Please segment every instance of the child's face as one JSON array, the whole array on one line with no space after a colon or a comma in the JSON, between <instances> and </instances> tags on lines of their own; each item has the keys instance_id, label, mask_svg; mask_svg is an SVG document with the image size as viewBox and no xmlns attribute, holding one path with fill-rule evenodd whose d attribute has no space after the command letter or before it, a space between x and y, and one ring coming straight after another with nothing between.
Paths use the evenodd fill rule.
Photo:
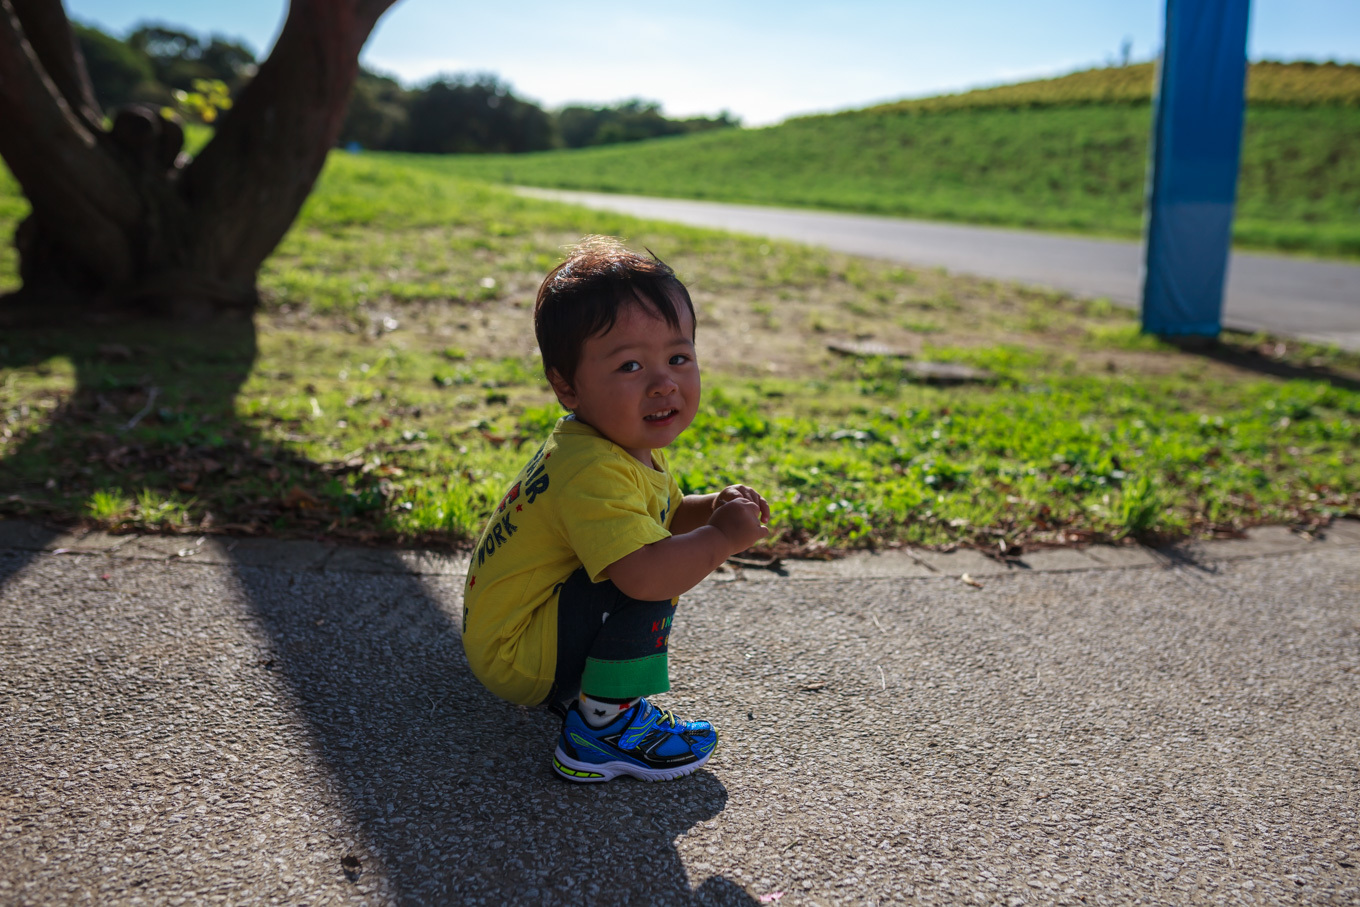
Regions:
<instances>
[{"instance_id":1,"label":"child's face","mask_svg":"<svg viewBox=\"0 0 1360 907\"><path fill-rule=\"evenodd\" d=\"M637 305L622 308L613 327L607 332L590 336L584 343L572 386L566 385L555 371L549 377L560 401L580 419L648 466L653 466L650 451L666 447L694 420L700 396L700 374L693 342L693 318L685 307L679 307L680 323L676 328Z\"/></svg>"}]
</instances>

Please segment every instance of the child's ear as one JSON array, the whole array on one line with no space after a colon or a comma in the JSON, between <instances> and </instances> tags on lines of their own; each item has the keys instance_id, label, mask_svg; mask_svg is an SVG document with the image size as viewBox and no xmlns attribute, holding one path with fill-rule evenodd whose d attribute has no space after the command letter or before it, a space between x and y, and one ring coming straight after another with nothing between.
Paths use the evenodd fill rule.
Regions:
<instances>
[{"instance_id":1,"label":"child's ear","mask_svg":"<svg viewBox=\"0 0 1360 907\"><path fill-rule=\"evenodd\" d=\"M555 368L548 370L547 377L560 403L569 410L574 410L579 403L579 399L572 388Z\"/></svg>"}]
</instances>

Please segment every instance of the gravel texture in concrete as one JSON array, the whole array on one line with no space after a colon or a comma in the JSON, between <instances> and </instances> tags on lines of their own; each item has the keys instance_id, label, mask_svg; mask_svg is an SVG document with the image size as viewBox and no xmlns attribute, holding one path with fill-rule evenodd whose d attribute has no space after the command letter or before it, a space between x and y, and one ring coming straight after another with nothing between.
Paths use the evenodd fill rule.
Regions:
<instances>
[{"instance_id":1,"label":"gravel texture in concrete","mask_svg":"<svg viewBox=\"0 0 1360 907\"><path fill-rule=\"evenodd\" d=\"M1347 523L1318 541L1269 530L1255 546L1120 550L1104 565L1097 551L960 578L967 571L865 561L864 571L789 563L777 571L729 568L683 598L672 640L674 690L657 700L683 714L713 719L723 736L710 766L679 782L570 786L547 767L559 724L549 713L501 704L468 675L459 640L460 560L442 555L250 545L239 557L219 540L79 539L12 522L0 524L0 904L77 903L1017 904L1360 904L1360 535Z\"/></svg>"}]
</instances>

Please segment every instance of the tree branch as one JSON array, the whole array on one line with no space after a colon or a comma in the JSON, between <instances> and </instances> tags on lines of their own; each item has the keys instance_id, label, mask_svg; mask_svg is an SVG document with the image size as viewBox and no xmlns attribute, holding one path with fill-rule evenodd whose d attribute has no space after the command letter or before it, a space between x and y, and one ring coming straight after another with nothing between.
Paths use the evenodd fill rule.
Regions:
<instances>
[{"instance_id":1,"label":"tree branch","mask_svg":"<svg viewBox=\"0 0 1360 907\"><path fill-rule=\"evenodd\" d=\"M394 5L397 0L359 0L356 4L356 16L360 22L364 24L364 39L360 43L360 47L355 50L356 58L362 47L362 43L366 42L367 37L383 14Z\"/></svg>"},{"instance_id":2,"label":"tree branch","mask_svg":"<svg viewBox=\"0 0 1360 907\"><path fill-rule=\"evenodd\" d=\"M358 71L358 54L380 16L396 0L292 0L285 24L273 51L218 126L215 137L185 171L181 186L195 213L196 247L203 259L197 264L219 281L254 281L256 272L287 231L310 192L343 123L346 105Z\"/></svg>"},{"instance_id":3,"label":"tree branch","mask_svg":"<svg viewBox=\"0 0 1360 907\"><path fill-rule=\"evenodd\" d=\"M22 29L43 69L51 79L73 112L89 130L98 131L102 124L102 114L86 69L83 57L78 51L75 37L61 0L10 0Z\"/></svg>"},{"instance_id":4,"label":"tree branch","mask_svg":"<svg viewBox=\"0 0 1360 907\"><path fill-rule=\"evenodd\" d=\"M94 133L80 121L41 64L10 1L0 0L0 124L0 156L6 161L33 208L33 217L45 233L58 238L74 259L98 274L107 283L118 285L132 275L133 259L126 229L137 221L143 206L133 185L119 165L98 147Z\"/></svg>"}]
</instances>

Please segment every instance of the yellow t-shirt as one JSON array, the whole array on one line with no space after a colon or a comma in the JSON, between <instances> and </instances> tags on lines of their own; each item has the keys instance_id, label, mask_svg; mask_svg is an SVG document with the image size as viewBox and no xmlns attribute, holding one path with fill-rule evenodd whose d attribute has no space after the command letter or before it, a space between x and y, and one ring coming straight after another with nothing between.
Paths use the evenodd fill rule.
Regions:
<instances>
[{"instance_id":1,"label":"yellow t-shirt","mask_svg":"<svg viewBox=\"0 0 1360 907\"><path fill-rule=\"evenodd\" d=\"M472 555L464 596L463 643L471 670L489 690L510 701L527 705L542 703L550 691L556 667L558 587L582 565L593 583L604 580L608 566L641 547L670 537L668 527L682 496L660 450L651 453L656 469L650 469L590 427L568 416L558 422L548 440L525 466L495 510Z\"/></svg>"}]
</instances>

